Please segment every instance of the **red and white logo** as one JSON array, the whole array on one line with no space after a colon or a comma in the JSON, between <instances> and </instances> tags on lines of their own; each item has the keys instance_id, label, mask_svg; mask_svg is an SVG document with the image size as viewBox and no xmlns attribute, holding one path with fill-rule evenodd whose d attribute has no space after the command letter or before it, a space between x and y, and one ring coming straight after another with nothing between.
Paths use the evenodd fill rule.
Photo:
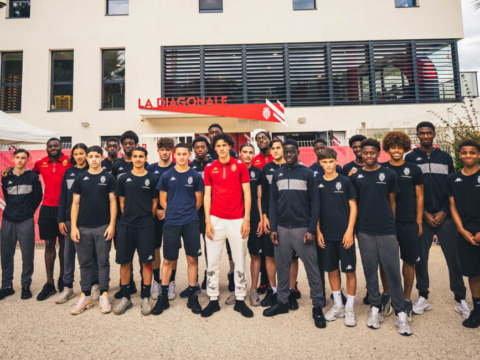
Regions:
<instances>
[{"instance_id":1,"label":"red and white logo","mask_svg":"<svg viewBox=\"0 0 480 360\"><path fill-rule=\"evenodd\" d=\"M267 120L269 119L271 115L271 111L270 111L269 107L264 107L263 110L263 115L266 121Z\"/></svg>"}]
</instances>

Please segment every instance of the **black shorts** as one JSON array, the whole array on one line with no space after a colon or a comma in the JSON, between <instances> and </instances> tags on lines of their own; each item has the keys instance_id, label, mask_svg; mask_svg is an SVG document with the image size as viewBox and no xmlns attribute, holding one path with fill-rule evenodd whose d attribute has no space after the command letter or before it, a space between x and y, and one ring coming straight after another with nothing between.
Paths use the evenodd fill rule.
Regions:
<instances>
[{"instance_id":1,"label":"black shorts","mask_svg":"<svg viewBox=\"0 0 480 360\"><path fill-rule=\"evenodd\" d=\"M58 207L56 207L41 205L38 221L40 239L45 240L54 240L58 237L63 237L59 230L59 227L57 221L58 211Z\"/></svg>"},{"instance_id":2,"label":"black shorts","mask_svg":"<svg viewBox=\"0 0 480 360\"><path fill-rule=\"evenodd\" d=\"M164 222L164 220L159 220L158 218L154 218L155 238L155 249L160 248L162 244Z\"/></svg>"},{"instance_id":3,"label":"black shorts","mask_svg":"<svg viewBox=\"0 0 480 360\"><path fill-rule=\"evenodd\" d=\"M199 217L199 223L200 233L202 234L204 241L206 237L205 235L206 233L206 228L205 215L203 206L199 209L198 213Z\"/></svg>"},{"instance_id":4,"label":"black shorts","mask_svg":"<svg viewBox=\"0 0 480 360\"><path fill-rule=\"evenodd\" d=\"M356 260L355 241L349 249L345 249L342 241L330 241L326 240L325 243L325 249L323 249L323 256L324 270L327 272L331 272L339 269L339 263L341 263L341 271L345 273L355 272L356 268Z\"/></svg>"},{"instance_id":5,"label":"black shorts","mask_svg":"<svg viewBox=\"0 0 480 360\"><path fill-rule=\"evenodd\" d=\"M459 260L462 271L463 276L469 277L473 277L480 276L480 246L475 246L469 243L459 234L458 237L458 252Z\"/></svg>"},{"instance_id":6,"label":"black shorts","mask_svg":"<svg viewBox=\"0 0 480 360\"><path fill-rule=\"evenodd\" d=\"M179 251L181 247L181 238L183 238L186 256L197 257L202 254L201 247L199 225L198 220L197 222L185 225L176 225L164 224L164 241L163 250L164 258L171 261L178 261Z\"/></svg>"},{"instance_id":7,"label":"black shorts","mask_svg":"<svg viewBox=\"0 0 480 360\"><path fill-rule=\"evenodd\" d=\"M259 256L263 255L263 241L262 236L258 237L255 231L252 231L253 228L251 223L251 230L248 239L248 250L250 254L255 256Z\"/></svg>"},{"instance_id":8,"label":"black shorts","mask_svg":"<svg viewBox=\"0 0 480 360\"><path fill-rule=\"evenodd\" d=\"M410 264L414 264L420 260L420 240L418 236L418 224L415 222L396 222L396 229L397 239L399 243L401 258L404 261Z\"/></svg>"},{"instance_id":9,"label":"black shorts","mask_svg":"<svg viewBox=\"0 0 480 360\"><path fill-rule=\"evenodd\" d=\"M263 234L261 238L262 240L263 251L263 255L267 257L274 257L274 245L271 239L270 234Z\"/></svg>"},{"instance_id":10,"label":"black shorts","mask_svg":"<svg viewBox=\"0 0 480 360\"><path fill-rule=\"evenodd\" d=\"M119 264L127 264L132 262L134 255L136 249L137 251L140 263L147 263L154 260L155 243L154 234L154 226L138 227L128 226L120 223L117 225L116 246L116 262Z\"/></svg>"}]
</instances>

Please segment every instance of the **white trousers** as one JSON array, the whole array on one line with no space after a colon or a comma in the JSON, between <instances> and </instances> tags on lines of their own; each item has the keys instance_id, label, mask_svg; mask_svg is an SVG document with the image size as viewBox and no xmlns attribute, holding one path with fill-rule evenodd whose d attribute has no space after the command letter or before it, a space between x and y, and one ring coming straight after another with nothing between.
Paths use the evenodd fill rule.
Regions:
<instances>
[{"instance_id":1,"label":"white trousers","mask_svg":"<svg viewBox=\"0 0 480 360\"><path fill-rule=\"evenodd\" d=\"M211 300L218 300L219 294L219 271L221 258L226 239L228 239L230 246L233 260L235 264L234 278L235 284L235 295L237 300L244 300L246 295L247 281L245 267L247 248L247 242L248 238L242 238L240 230L244 219L227 220L213 216L209 216L214 230L213 241L206 237L206 250L208 263L207 274L207 293Z\"/></svg>"}]
</instances>

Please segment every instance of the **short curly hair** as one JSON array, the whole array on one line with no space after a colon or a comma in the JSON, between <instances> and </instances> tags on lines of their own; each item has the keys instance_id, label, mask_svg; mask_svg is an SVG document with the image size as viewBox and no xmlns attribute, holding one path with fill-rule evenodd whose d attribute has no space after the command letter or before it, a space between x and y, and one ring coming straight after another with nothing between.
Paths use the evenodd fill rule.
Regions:
<instances>
[{"instance_id":1,"label":"short curly hair","mask_svg":"<svg viewBox=\"0 0 480 360\"><path fill-rule=\"evenodd\" d=\"M162 137L158 139L157 144L157 149L165 148L170 150L173 149L175 142L173 138L169 137Z\"/></svg>"},{"instance_id":2,"label":"short curly hair","mask_svg":"<svg viewBox=\"0 0 480 360\"><path fill-rule=\"evenodd\" d=\"M405 133L401 131L391 131L386 134L383 140L382 147L385 152L388 152L391 147L395 145L399 146L403 148L405 152L407 152L411 150L411 140L409 136Z\"/></svg>"}]
</instances>

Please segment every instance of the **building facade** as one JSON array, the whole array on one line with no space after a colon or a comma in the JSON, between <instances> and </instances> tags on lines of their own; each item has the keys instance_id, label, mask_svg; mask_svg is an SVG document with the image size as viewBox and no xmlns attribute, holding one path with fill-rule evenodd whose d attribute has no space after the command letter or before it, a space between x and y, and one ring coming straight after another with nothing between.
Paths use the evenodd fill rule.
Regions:
<instances>
[{"instance_id":1,"label":"building facade","mask_svg":"<svg viewBox=\"0 0 480 360\"><path fill-rule=\"evenodd\" d=\"M323 136L342 144L360 128L408 128L423 120L435 120L428 110L444 115L451 104L461 100L461 82L458 64L457 41L463 37L461 1L441 0L371 0L367 1L279 0L154 0L10 1L0 10L1 94L0 108L23 120L59 133L75 142L94 144L111 135L117 135L128 129L135 130L150 148L159 135L173 134L179 139L189 140L196 134L205 133L209 124L219 122L227 132L243 135L236 142L245 142L252 130L260 128L302 140ZM228 104L247 104L278 100L284 104L287 127L281 124L243 119L159 112L139 109L138 99L189 97L227 96Z\"/></svg>"}]
</instances>

